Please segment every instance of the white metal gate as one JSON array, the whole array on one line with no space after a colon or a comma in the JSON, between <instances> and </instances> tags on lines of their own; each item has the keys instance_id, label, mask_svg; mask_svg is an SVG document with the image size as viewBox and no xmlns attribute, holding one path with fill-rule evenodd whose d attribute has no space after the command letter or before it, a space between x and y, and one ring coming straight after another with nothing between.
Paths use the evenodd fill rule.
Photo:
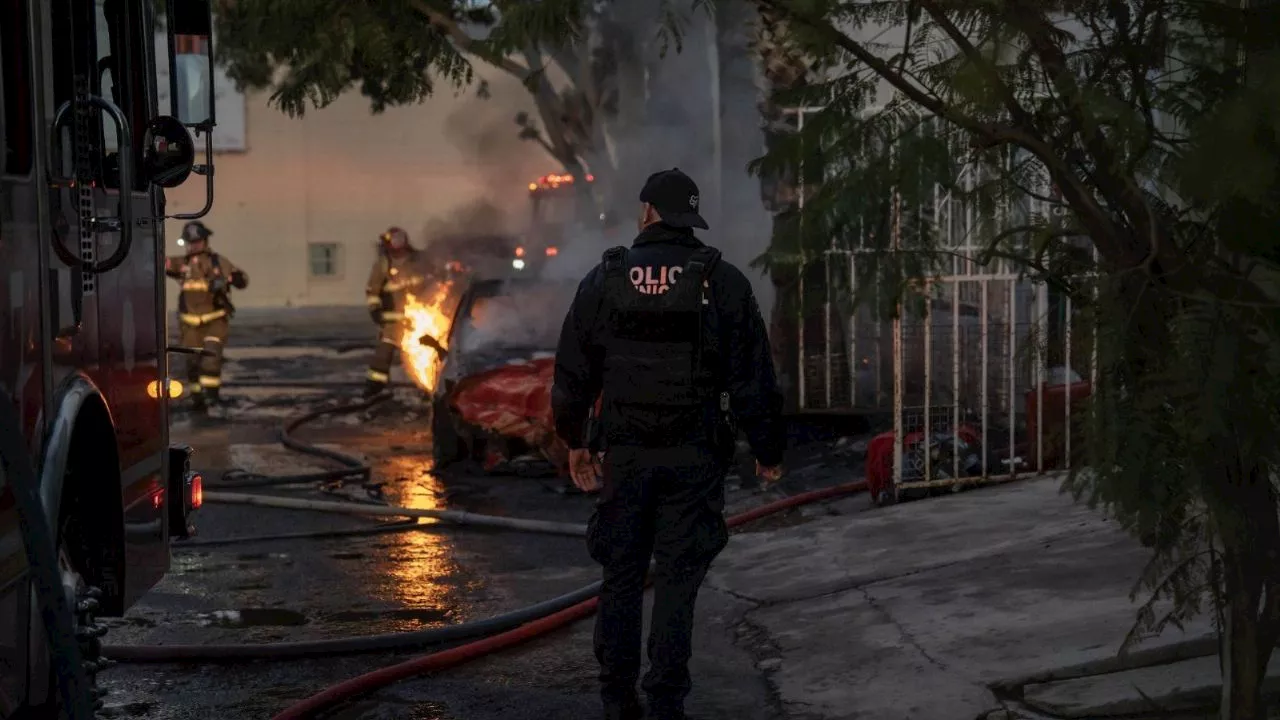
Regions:
<instances>
[{"instance_id":1,"label":"white metal gate","mask_svg":"<svg viewBox=\"0 0 1280 720\"><path fill-rule=\"evenodd\" d=\"M865 303L853 308L836 296L837 277L856 284L859 262L874 261L871 252L838 248L834 239L821 258L801 258L800 294L816 265L827 287L820 313L810 313L800 302L797 388L801 410L840 410L890 414L893 428L868 444L868 475L888 475L894 494L1013 478L1019 474L1067 467L1083 426L1080 406L1096 382L1096 343L1089 327L1072 306L1070 297L1028 277L1011 261L995 260L982 267L976 261L984 249L977 244L975 208L935 188L932 215L950 259L950 267L920 281L908 298L899 298L893 320L883 320ZM1016 210L1025 218L1054 215L1055 206L1029 197ZM792 109L802 130L805 116L821 108ZM895 223L894 247L902 247ZM798 194L803 218L804 192ZM877 298L877 287L864 296Z\"/></svg>"}]
</instances>

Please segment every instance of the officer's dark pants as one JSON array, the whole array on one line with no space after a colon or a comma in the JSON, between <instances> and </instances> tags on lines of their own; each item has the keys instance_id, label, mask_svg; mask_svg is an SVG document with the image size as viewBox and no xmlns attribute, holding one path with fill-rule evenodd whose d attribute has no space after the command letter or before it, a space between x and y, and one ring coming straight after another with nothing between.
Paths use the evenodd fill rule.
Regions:
<instances>
[{"instance_id":1,"label":"officer's dark pants","mask_svg":"<svg viewBox=\"0 0 1280 720\"><path fill-rule=\"evenodd\" d=\"M680 709L692 686L689 670L695 599L711 563L729 541L723 516L725 467L709 449L698 447L658 448L610 447L604 462L604 484L587 532L590 555L603 566L603 581L594 639L595 652L601 666L602 694L606 704L619 704L634 696L640 670L644 580L652 555L654 562L654 602L648 646L650 669L642 683L655 715Z\"/></svg>"}]
</instances>

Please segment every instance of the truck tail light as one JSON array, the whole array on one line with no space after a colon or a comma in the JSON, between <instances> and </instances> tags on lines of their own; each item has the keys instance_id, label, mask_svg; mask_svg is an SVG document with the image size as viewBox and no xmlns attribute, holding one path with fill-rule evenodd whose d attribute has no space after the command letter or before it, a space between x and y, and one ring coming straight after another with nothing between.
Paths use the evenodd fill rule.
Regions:
<instances>
[{"instance_id":1,"label":"truck tail light","mask_svg":"<svg viewBox=\"0 0 1280 720\"><path fill-rule=\"evenodd\" d=\"M548 257L553 257L558 255L558 248L554 247L555 246L551 246L546 248L545 253Z\"/></svg>"},{"instance_id":2,"label":"truck tail light","mask_svg":"<svg viewBox=\"0 0 1280 720\"><path fill-rule=\"evenodd\" d=\"M199 509L203 503L203 477L199 474L193 474L190 487L190 501L189 505L191 510Z\"/></svg>"}]
</instances>

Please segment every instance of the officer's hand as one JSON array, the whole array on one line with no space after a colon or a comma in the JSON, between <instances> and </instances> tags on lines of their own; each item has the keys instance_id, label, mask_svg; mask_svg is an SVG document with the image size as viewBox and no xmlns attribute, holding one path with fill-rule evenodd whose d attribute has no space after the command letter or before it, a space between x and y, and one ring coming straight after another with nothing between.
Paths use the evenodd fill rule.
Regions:
<instances>
[{"instance_id":1,"label":"officer's hand","mask_svg":"<svg viewBox=\"0 0 1280 720\"><path fill-rule=\"evenodd\" d=\"M756 475L766 483L773 483L778 481L782 477L783 469L781 465L769 466L762 466L758 460L756 462Z\"/></svg>"},{"instance_id":2,"label":"officer's hand","mask_svg":"<svg viewBox=\"0 0 1280 720\"><path fill-rule=\"evenodd\" d=\"M592 492L600 489L601 485L602 470L598 458L589 448L570 449L570 468L571 476L576 487L583 492Z\"/></svg>"}]
</instances>

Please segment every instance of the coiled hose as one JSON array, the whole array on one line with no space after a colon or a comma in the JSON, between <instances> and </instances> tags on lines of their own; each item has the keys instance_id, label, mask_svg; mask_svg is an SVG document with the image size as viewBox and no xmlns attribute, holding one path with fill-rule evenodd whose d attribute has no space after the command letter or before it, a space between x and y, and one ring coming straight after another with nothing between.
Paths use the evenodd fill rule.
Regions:
<instances>
[{"instance_id":1,"label":"coiled hose","mask_svg":"<svg viewBox=\"0 0 1280 720\"><path fill-rule=\"evenodd\" d=\"M61 706L70 720L94 720L96 698L92 697L90 685L82 663L82 656L74 622L74 608L70 607L59 569L57 540L49 523L40 493L38 480L23 442L23 434L12 397L0 391L0 470L10 478L8 484L13 493L24 545L53 667L57 680L57 691Z\"/></svg>"},{"instance_id":2,"label":"coiled hose","mask_svg":"<svg viewBox=\"0 0 1280 720\"><path fill-rule=\"evenodd\" d=\"M344 466L339 469L309 473L286 475L267 475L236 469L226 471L219 482L210 487L235 488L263 487L318 482L346 481L369 482L372 472L368 464L355 457L298 440L292 437L292 432L301 426L324 416L358 412L371 408L388 399L386 394L359 402L342 404L316 410L297 417L285 423L279 434L280 443L293 451L330 460ZM277 385L273 382L254 386L265 387ZM297 385L280 385L284 387L297 387Z\"/></svg>"}]
</instances>

